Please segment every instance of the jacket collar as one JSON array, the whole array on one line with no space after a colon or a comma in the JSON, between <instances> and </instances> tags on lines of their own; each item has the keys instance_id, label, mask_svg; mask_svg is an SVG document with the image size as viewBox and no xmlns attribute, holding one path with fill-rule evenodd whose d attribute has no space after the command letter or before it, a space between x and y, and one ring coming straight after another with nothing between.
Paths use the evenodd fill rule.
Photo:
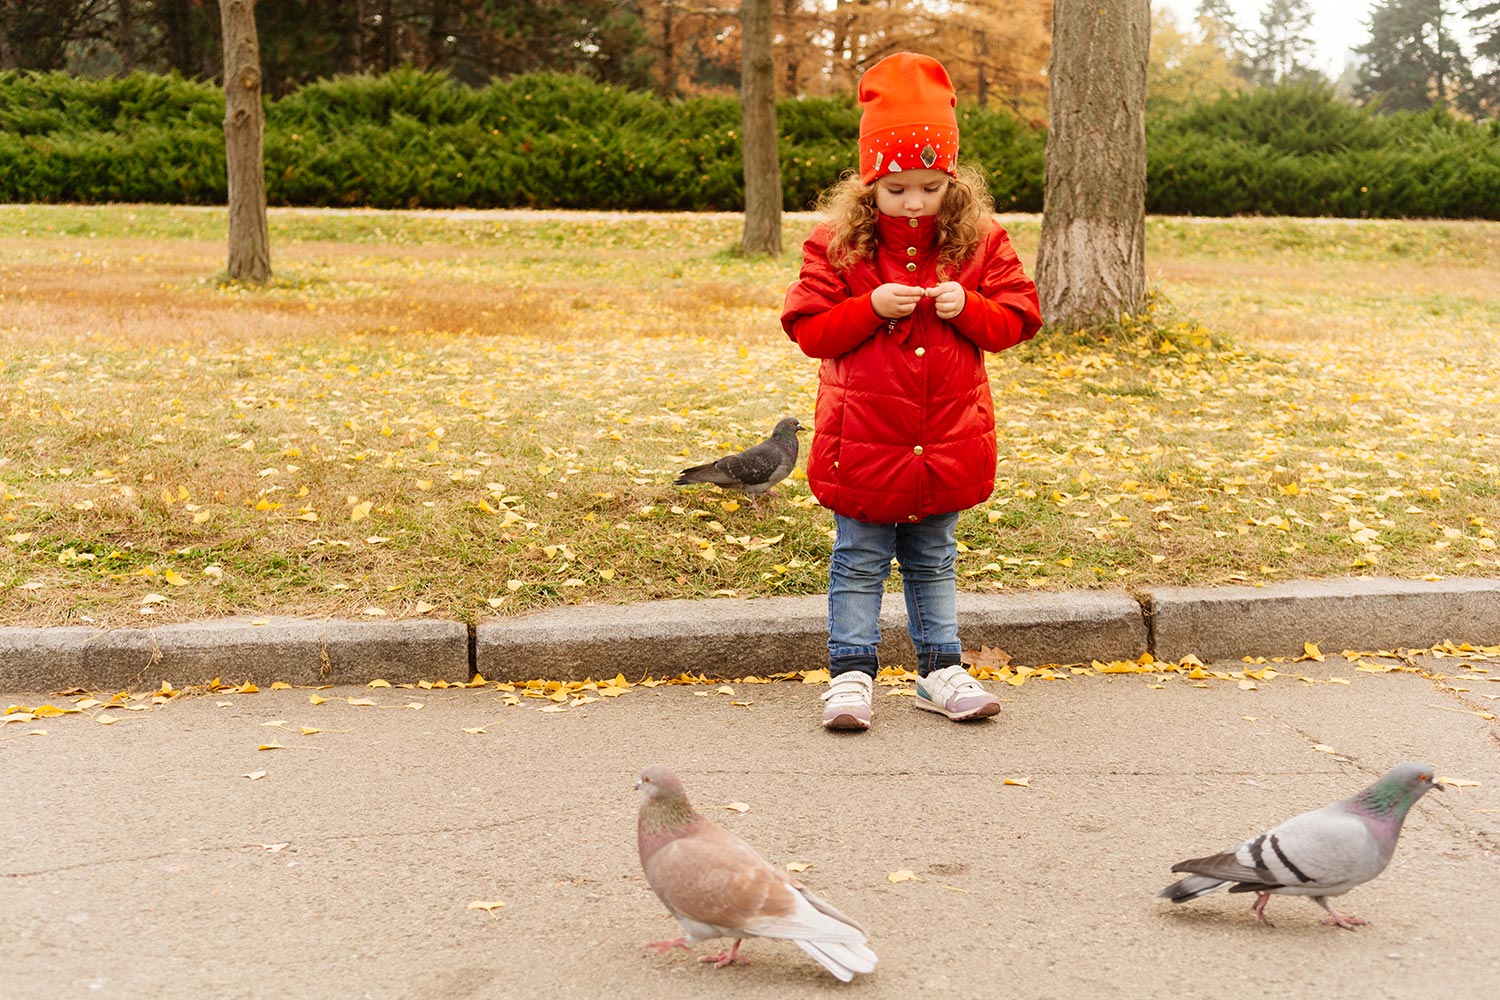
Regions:
<instances>
[{"instance_id":1,"label":"jacket collar","mask_svg":"<svg viewBox=\"0 0 1500 1000\"><path fill-rule=\"evenodd\" d=\"M915 246L920 251L930 251L936 247L938 235L938 216L925 216L914 219L881 214L877 216L876 233L878 241L882 246L893 247Z\"/></svg>"}]
</instances>

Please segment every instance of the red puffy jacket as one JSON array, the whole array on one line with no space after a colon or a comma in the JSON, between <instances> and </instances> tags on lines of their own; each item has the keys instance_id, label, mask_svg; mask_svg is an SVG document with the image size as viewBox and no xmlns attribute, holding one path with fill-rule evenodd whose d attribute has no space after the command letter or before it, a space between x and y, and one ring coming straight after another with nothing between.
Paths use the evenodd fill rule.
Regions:
<instances>
[{"instance_id":1,"label":"red puffy jacket","mask_svg":"<svg viewBox=\"0 0 1500 1000\"><path fill-rule=\"evenodd\" d=\"M936 217L908 218L881 215L877 221L877 258L837 270L827 259L829 232L820 224L804 244L804 262L798 279L787 292L781 325L807 356L822 359L813 441L807 467L810 486L820 502L837 513L871 523L896 523L969 508L985 501L993 490L997 452L993 406L982 351L997 352L1031 338L1042 325L1036 287L1025 273L1004 229L997 222L953 278L968 291L964 310L951 320L938 319L932 299L921 299L912 315L893 322L875 314L870 293L886 281L928 287L938 284Z\"/></svg>"}]
</instances>

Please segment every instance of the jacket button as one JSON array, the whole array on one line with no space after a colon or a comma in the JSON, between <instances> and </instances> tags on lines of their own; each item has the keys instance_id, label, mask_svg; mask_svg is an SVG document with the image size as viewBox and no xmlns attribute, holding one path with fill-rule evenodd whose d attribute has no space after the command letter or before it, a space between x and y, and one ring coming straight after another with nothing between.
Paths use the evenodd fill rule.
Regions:
<instances>
[{"instance_id":1,"label":"jacket button","mask_svg":"<svg viewBox=\"0 0 1500 1000\"><path fill-rule=\"evenodd\" d=\"M917 218L909 218L908 222L911 228L916 228L919 226L919 222Z\"/></svg>"},{"instance_id":2,"label":"jacket button","mask_svg":"<svg viewBox=\"0 0 1500 1000\"><path fill-rule=\"evenodd\" d=\"M914 262L910 262L906 264L906 269L910 272L915 272L917 269L917 264Z\"/></svg>"},{"instance_id":3,"label":"jacket button","mask_svg":"<svg viewBox=\"0 0 1500 1000\"><path fill-rule=\"evenodd\" d=\"M917 357L921 357L925 355L925 347L917 347L914 352Z\"/></svg>"},{"instance_id":4,"label":"jacket button","mask_svg":"<svg viewBox=\"0 0 1500 1000\"><path fill-rule=\"evenodd\" d=\"M909 257L914 257L917 253L917 247L908 247L906 252Z\"/></svg>"},{"instance_id":5,"label":"jacket button","mask_svg":"<svg viewBox=\"0 0 1500 1000\"><path fill-rule=\"evenodd\" d=\"M919 445L913 447L913 453L919 456L923 454L923 447Z\"/></svg>"}]
</instances>

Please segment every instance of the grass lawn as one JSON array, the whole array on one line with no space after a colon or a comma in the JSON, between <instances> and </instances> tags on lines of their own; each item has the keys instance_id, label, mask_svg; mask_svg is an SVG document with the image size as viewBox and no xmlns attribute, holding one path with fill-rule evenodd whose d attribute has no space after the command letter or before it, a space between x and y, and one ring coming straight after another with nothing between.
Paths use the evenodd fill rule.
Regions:
<instances>
[{"instance_id":1,"label":"grass lawn","mask_svg":"<svg viewBox=\"0 0 1500 1000\"><path fill-rule=\"evenodd\" d=\"M140 624L239 613L480 619L564 603L822 592L832 516L813 502L800 470L757 509L711 487L673 488L678 469L757 442L786 414L811 422L817 367L781 334L777 314L811 218L787 216L781 260L743 260L730 251L741 226L737 216L272 211L273 284L262 291L223 285L224 212L155 206L0 206L0 624ZM1500 223L1154 219L1148 222L1148 265L1158 292L1154 311L1092 341L1056 330L990 360L1002 453L993 498L961 519L960 587L981 591L1255 582L1364 573L1408 577L1496 575L1500 495ZM1037 219L1007 222L1029 268L1036 259Z\"/></svg>"}]
</instances>

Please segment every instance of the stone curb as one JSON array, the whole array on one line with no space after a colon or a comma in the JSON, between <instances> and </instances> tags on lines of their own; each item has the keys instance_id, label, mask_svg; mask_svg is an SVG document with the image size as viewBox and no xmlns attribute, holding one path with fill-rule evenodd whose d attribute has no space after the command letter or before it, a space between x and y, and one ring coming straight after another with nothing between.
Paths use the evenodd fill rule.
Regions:
<instances>
[{"instance_id":1,"label":"stone curb","mask_svg":"<svg viewBox=\"0 0 1500 1000\"><path fill-rule=\"evenodd\" d=\"M363 683L378 676L400 684L427 679L467 680L470 675L469 630L463 623L428 620L370 623L353 621L238 617L199 623L184 623L151 628L99 630L82 627L38 628L0 627L0 690L41 691L78 687L92 690L157 688L164 679L175 684L198 684L217 678L266 684L279 680L294 684Z\"/></svg>"},{"instance_id":2,"label":"stone curb","mask_svg":"<svg viewBox=\"0 0 1500 1000\"><path fill-rule=\"evenodd\" d=\"M144 628L0 627L0 690L25 691L133 689L211 681L308 684L466 680L476 670L491 680L578 679L624 674L631 679L689 672L720 676L762 675L826 666L826 596L664 601L636 605L567 607L478 625L424 619L384 622L242 617ZM1136 659L1145 652L1174 663L1191 654L1206 662L1252 656L1296 656L1312 641L1325 651L1426 648L1446 640L1484 645L1500 644L1500 579L1459 579L1434 582L1354 578L1249 586L1156 588L1135 596L1116 590L959 596L960 631L966 648L1000 647L1019 665ZM901 594L887 594L882 608L882 660L910 664L913 657Z\"/></svg>"},{"instance_id":3,"label":"stone curb","mask_svg":"<svg viewBox=\"0 0 1500 1000\"><path fill-rule=\"evenodd\" d=\"M1377 578L1352 578L1298 582L1265 586L1161 588L1151 591L1148 606L1153 635L1152 650L1159 659L1177 661L1190 652L1202 660L1301 654L1303 642L1314 642L1324 651L1427 648L1446 640L1488 645L1500 642L1500 580L1467 578L1432 582Z\"/></svg>"}]
</instances>

